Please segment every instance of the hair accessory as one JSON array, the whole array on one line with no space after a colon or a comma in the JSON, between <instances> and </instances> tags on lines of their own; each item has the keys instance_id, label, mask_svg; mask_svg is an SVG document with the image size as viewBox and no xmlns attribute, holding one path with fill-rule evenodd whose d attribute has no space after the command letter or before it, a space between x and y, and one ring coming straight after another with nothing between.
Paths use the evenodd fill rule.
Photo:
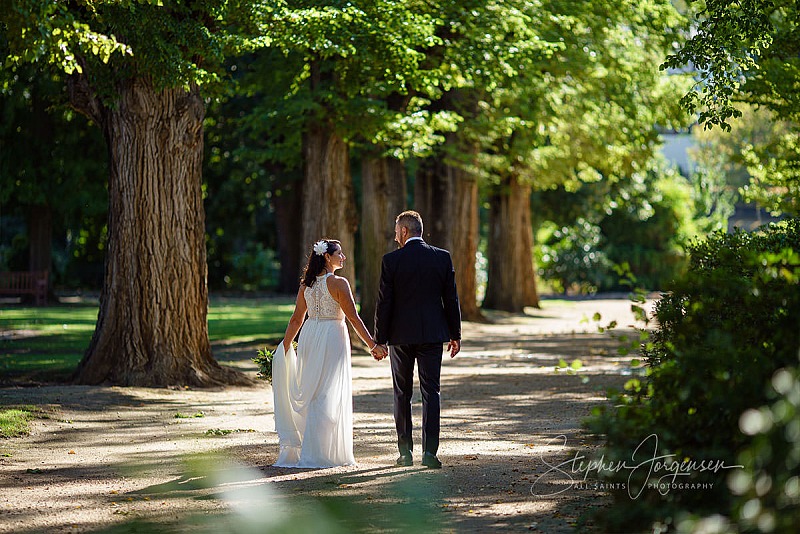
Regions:
<instances>
[{"instance_id":1,"label":"hair accessory","mask_svg":"<svg viewBox=\"0 0 800 534\"><path fill-rule=\"evenodd\" d=\"M316 254L320 256L323 256L327 251L328 247L328 243L324 240L320 240L314 244L313 249Z\"/></svg>"}]
</instances>

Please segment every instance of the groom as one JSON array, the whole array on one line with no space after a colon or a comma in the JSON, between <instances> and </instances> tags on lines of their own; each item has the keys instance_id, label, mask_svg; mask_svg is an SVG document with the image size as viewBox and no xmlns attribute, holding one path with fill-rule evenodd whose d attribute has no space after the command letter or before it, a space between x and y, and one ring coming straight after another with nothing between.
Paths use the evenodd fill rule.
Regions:
<instances>
[{"instance_id":1,"label":"groom","mask_svg":"<svg viewBox=\"0 0 800 534\"><path fill-rule=\"evenodd\" d=\"M451 359L461 350L461 318L453 265L449 251L431 246L422 240L423 224L421 216L416 211L405 211L396 217L395 239L401 248L385 255L382 261L379 292L375 316L376 360L385 357L388 343L394 390L394 412L400 456L396 465L409 466L413 464L413 451L411 409L414 364L417 363L423 406L422 439L422 464L430 468L441 468L441 463L436 456L439 444L440 424L440 383L443 343L447 341Z\"/></svg>"}]
</instances>

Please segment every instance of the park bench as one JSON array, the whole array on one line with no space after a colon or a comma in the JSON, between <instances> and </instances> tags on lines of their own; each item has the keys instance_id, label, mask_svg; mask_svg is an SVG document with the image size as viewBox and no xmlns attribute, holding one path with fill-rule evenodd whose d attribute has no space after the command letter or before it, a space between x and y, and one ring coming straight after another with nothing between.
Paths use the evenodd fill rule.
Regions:
<instances>
[{"instance_id":1,"label":"park bench","mask_svg":"<svg viewBox=\"0 0 800 534\"><path fill-rule=\"evenodd\" d=\"M0 295L8 296L13 295L32 295L36 306L46 305L48 288L48 271L32 271L30 272L0 272Z\"/></svg>"}]
</instances>

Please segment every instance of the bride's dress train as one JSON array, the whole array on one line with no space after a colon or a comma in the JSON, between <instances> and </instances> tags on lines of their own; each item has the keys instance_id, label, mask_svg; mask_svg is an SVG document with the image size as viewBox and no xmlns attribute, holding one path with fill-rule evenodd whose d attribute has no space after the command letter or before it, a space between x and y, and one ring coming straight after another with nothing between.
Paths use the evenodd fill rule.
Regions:
<instances>
[{"instance_id":1,"label":"bride's dress train","mask_svg":"<svg viewBox=\"0 0 800 534\"><path fill-rule=\"evenodd\" d=\"M279 438L280 450L278 459L274 465L280 467L330 467L354 464L352 431L353 423L350 339L343 312L328 291L326 275L318 278L311 288L306 288L304 294L309 316L301 329L296 352L292 347L287 351L279 344L273 359L273 384L275 424Z\"/></svg>"}]
</instances>

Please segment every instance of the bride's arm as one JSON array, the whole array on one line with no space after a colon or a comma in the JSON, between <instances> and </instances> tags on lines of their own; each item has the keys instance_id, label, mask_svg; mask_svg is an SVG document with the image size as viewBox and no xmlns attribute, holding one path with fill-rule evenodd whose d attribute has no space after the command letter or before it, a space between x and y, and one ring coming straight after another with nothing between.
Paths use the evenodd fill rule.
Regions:
<instances>
[{"instance_id":1,"label":"bride's arm","mask_svg":"<svg viewBox=\"0 0 800 534\"><path fill-rule=\"evenodd\" d=\"M359 336L366 345L370 351L375 347L376 343L366 327L363 321L357 312L353 296L348 280L342 277L331 278L329 288L331 295L341 307L345 315L356 331Z\"/></svg>"},{"instance_id":2,"label":"bride's arm","mask_svg":"<svg viewBox=\"0 0 800 534\"><path fill-rule=\"evenodd\" d=\"M304 293L305 286L301 285L297 295L295 308L287 326L286 332L283 340L284 350L288 351L291 343L294 339L301 327L307 310L307 304L305 300Z\"/></svg>"}]
</instances>

